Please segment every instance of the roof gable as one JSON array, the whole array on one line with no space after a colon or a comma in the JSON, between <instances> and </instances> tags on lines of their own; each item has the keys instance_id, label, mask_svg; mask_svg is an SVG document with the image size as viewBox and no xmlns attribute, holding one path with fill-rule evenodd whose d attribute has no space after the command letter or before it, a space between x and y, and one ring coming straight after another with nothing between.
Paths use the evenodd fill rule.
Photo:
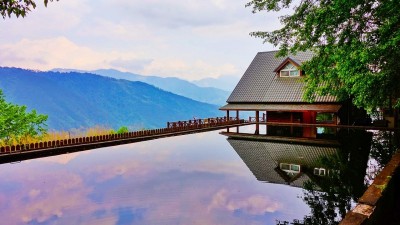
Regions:
<instances>
[{"instance_id":1,"label":"roof gable","mask_svg":"<svg viewBox=\"0 0 400 225\"><path fill-rule=\"evenodd\" d=\"M299 68L301 64L299 62L295 62L297 61L292 59L293 58L288 57L273 71L276 72L277 72L283 69L284 69L285 66L289 63L293 64L295 67Z\"/></svg>"}]
</instances>

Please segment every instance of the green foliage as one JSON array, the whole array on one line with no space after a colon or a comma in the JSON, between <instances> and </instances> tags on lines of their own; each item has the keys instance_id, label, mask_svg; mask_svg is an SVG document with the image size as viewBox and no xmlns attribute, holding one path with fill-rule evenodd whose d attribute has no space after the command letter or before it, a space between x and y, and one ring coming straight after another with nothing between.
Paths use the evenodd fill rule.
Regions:
<instances>
[{"instance_id":1,"label":"green foliage","mask_svg":"<svg viewBox=\"0 0 400 225\"><path fill-rule=\"evenodd\" d=\"M18 17L20 16L25 17L28 12L37 7L35 1L31 0L1 0L0 3L0 13L3 18L10 17L14 14L14 15ZM47 7L49 0L44 0L44 5ZM54 0L50 0L51 2Z\"/></svg>"},{"instance_id":2,"label":"green foliage","mask_svg":"<svg viewBox=\"0 0 400 225\"><path fill-rule=\"evenodd\" d=\"M315 94L324 95L330 94L336 96L341 100L352 98L355 105L371 110L377 107L387 107L392 103L398 107L400 106L400 72L400 15L400 4L394 0L385 1L377 0L354 0L350 1L336 0L297 1L287 0L254 0L245 5L253 7L253 12L265 10L270 11L279 11L283 8L293 7L293 14L282 16L281 21L283 28L270 32L254 32L250 35L261 38L265 41L281 47L278 56L283 56L294 52L312 50L315 54L313 59L303 65L302 69L306 71L306 89L304 98L311 102L315 99Z\"/></svg>"},{"instance_id":3,"label":"green foliage","mask_svg":"<svg viewBox=\"0 0 400 225\"><path fill-rule=\"evenodd\" d=\"M317 121L332 121L333 119L333 114L331 113L317 113L316 118Z\"/></svg>"},{"instance_id":4,"label":"green foliage","mask_svg":"<svg viewBox=\"0 0 400 225\"><path fill-rule=\"evenodd\" d=\"M129 132L128 127L124 126L123 126L119 128L116 133L119 134L128 133Z\"/></svg>"},{"instance_id":5,"label":"green foliage","mask_svg":"<svg viewBox=\"0 0 400 225\"><path fill-rule=\"evenodd\" d=\"M0 91L0 140L6 143L10 143L13 141L20 142L27 138L32 137L38 138L47 132L45 122L47 119L46 115L37 114L35 110L33 110L30 112L26 112L26 106L20 106L9 103L5 101L4 96L1 90Z\"/></svg>"}]
</instances>

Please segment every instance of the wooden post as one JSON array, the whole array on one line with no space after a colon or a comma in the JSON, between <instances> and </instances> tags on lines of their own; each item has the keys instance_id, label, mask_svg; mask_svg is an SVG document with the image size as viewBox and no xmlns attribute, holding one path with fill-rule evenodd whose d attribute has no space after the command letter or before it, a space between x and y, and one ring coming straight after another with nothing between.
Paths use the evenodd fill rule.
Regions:
<instances>
[{"instance_id":1,"label":"wooden post","mask_svg":"<svg viewBox=\"0 0 400 225\"><path fill-rule=\"evenodd\" d=\"M290 123L293 123L293 112L291 112L290 115ZM293 125L291 125L290 128L290 134L293 135Z\"/></svg>"},{"instance_id":2,"label":"wooden post","mask_svg":"<svg viewBox=\"0 0 400 225\"><path fill-rule=\"evenodd\" d=\"M266 134L267 136L268 134L268 125L267 124L268 120L267 116L268 118L267 111L265 111L265 117L264 121L266 122L265 126L266 132L265 130Z\"/></svg>"},{"instance_id":3,"label":"wooden post","mask_svg":"<svg viewBox=\"0 0 400 225\"><path fill-rule=\"evenodd\" d=\"M338 122L337 115L338 114L334 113L333 118L334 124L337 125L338 125Z\"/></svg>"},{"instance_id":4,"label":"wooden post","mask_svg":"<svg viewBox=\"0 0 400 225\"><path fill-rule=\"evenodd\" d=\"M239 123L240 118L239 117L239 110L236 110L236 123ZM236 132L239 133L239 126L236 127Z\"/></svg>"},{"instance_id":5,"label":"wooden post","mask_svg":"<svg viewBox=\"0 0 400 225\"><path fill-rule=\"evenodd\" d=\"M229 110L227 110L227 121L229 121ZM227 127L227 132L230 132L229 127Z\"/></svg>"},{"instance_id":6,"label":"wooden post","mask_svg":"<svg viewBox=\"0 0 400 225\"><path fill-rule=\"evenodd\" d=\"M259 134L259 111L256 111L256 129L255 134Z\"/></svg>"}]
</instances>

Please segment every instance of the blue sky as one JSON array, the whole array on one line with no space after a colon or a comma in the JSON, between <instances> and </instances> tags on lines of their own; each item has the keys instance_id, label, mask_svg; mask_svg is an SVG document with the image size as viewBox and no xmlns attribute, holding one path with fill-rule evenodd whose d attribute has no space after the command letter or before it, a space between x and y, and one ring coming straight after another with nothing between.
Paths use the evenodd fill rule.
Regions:
<instances>
[{"instance_id":1,"label":"blue sky","mask_svg":"<svg viewBox=\"0 0 400 225\"><path fill-rule=\"evenodd\" d=\"M276 49L271 45L262 43L262 40L249 36L251 31L276 29L280 27L278 13L263 13L253 14L250 8L245 8L246 0L233 1L227 0L149 0L144 1L134 0L120 0L116 1L96 0L62 0L49 4L46 9L41 1L37 2L38 7L25 18L7 18L1 22L0 49L0 66L12 66L32 69L47 70L54 68L69 68L90 70L104 68L111 68L145 75L174 76L189 80L226 75L241 76L257 52Z\"/></svg>"}]
</instances>

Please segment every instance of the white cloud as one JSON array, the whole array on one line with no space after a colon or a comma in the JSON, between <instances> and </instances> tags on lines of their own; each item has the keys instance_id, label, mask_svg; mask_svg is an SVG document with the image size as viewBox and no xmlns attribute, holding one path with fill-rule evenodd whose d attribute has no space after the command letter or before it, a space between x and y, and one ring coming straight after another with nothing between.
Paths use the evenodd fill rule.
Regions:
<instances>
[{"instance_id":1,"label":"white cloud","mask_svg":"<svg viewBox=\"0 0 400 225\"><path fill-rule=\"evenodd\" d=\"M24 19L7 19L0 24L0 29L7 31L7 35L0 36L0 54L1 66L13 66L25 68L48 70L55 67L62 68L87 69L112 68L147 75L174 76L192 80L196 80L207 77L217 77L223 75L241 76L257 52L273 49L270 45L262 45L262 40L248 36L251 31L276 29L280 26L276 14L252 14L251 9L243 7L248 0L233 1L225 0L190 0L186 1L168 0L150 0L146 1L132 0L109 1L103 0L69 0L52 2L45 8L42 3Z\"/></svg>"},{"instance_id":2,"label":"white cloud","mask_svg":"<svg viewBox=\"0 0 400 225\"><path fill-rule=\"evenodd\" d=\"M106 68L112 65L117 69L126 70L123 64L117 62L131 61L140 60L135 54L120 52L106 52L96 51L87 47L78 45L64 37L58 37L58 38L35 40L22 39L21 41L11 44L0 45L0 59L2 66L10 66L35 69L46 70L54 68L65 68L88 69Z\"/></svg>"},{"instance_id":3,"label":"white cloud","mask_svg":"<svg viewBox=\"0 0 400 225\"><path fill-rule=\"evenodd\" d=\"M265 213L272 213L282 208L281 203L273 201L266 196L255 195L245 196L237 196L236 194L232 193L225 189L221 189L216 193L214 194L211 202L209 206L208 205L208 210L221 209L232 211L238 210L242 210L247 213L253 215L261 215Z\"/></svg>"},{"instance_id":4,"label":"white cloud","mask_svg":"<svg viewBox=\"0 0 400 225\"><path fill-rule=\"evenodd\" d=\"M172 73L175 76L183 78L189 80L193 80L197 78L214 77L214 78L218 77L222 75L234 74L238 72L238 70L235 65L229 64L221 64L223 65L215 64L210 64L203 60L199 60L192 62L181 59L158 59L160 60L155 60L146 66L144 68L141 72L144 74L148 75L171 76Z\"/></svg>"}]
</instances>

